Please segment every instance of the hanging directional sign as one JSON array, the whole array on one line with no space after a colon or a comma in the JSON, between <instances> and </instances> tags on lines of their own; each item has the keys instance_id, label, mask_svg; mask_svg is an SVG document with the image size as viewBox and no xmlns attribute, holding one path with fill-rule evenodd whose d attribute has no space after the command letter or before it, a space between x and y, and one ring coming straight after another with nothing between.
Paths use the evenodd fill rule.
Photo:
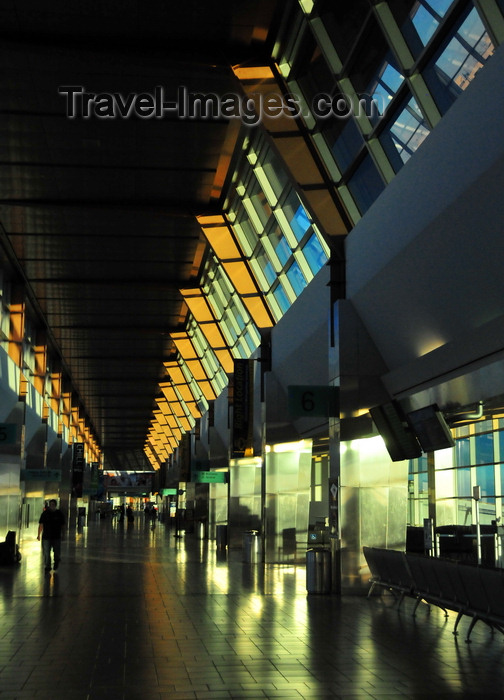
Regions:
<instances>
[{"instance_id":1,"label":"hanging directional sign","mask_svg":"<svg viewBox=\"0 0 504 700\"><path fill-rule=\"evenodd\" d=\"M192 481L196 483L227 483L227 472L207 471L197 471L192 473Z\"/></svg>"}]
</instances>

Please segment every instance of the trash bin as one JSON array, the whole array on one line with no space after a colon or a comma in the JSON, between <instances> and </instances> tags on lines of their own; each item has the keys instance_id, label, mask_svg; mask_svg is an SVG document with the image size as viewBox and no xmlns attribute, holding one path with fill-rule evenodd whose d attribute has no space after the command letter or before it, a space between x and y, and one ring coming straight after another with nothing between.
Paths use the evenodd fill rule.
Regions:
<instances>
[{"instance_id":1,"label":"trash bin","mask_svg":"<svg viewBox=\"0 0 504 700\"><path fill-rule=\"evenodd\" d=\"M322 594L331 592L331 555L330 550L322 547L315 547L307 550L306 567L306 588L308 593L313 593Z\"/></svg>"},{"instance_id":2,"label":"trash bin","mask_svg":"<svg viewBox=\"0 0 504 700\"><path fill-rule=\"evenodd\" d=\"M216 545L218 550L222 550L226 549L227 545L227 525L216 525Z\"/></svg>"},{"instance_id":3,"label":"trash bin","mask_svg":"<svg viewBox=\"0 0 504 700\"><path fill-rule=\"evenodd\" d=\"M258 563L261 559L261 541L257 530L250 530L243 533L242 543L243 551L243 561L247 563Z\"/></svg>"}]
</instances>

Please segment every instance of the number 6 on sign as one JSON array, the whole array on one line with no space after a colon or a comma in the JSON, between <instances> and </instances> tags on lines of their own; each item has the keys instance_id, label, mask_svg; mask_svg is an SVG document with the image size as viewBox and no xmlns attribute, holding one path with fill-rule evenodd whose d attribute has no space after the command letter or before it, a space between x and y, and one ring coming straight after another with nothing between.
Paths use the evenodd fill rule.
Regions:
<instances>
[{"instance_id":1,"label":"number 6 on sign","mask_svg":"<svg viewBox=\"0 0 504 700\"><path fill-rule=\"evenodd\" d=\"M292 418L307 416L322 416L326 417L339 415L339 388L330 386L320 385L314 385L310 386L288 386L288 399L289 413Z\"/></svg>"},{"instance_id":2,"label":"number 6 on sign","mask_svg":"<svg viewBox=\"0 0 504 700\"><path fill-rule=\"evenodd\" d=\"M0 446L5 445L11 445L16 443L17 424L0 423Z\"/></svg>"}]
</instances>

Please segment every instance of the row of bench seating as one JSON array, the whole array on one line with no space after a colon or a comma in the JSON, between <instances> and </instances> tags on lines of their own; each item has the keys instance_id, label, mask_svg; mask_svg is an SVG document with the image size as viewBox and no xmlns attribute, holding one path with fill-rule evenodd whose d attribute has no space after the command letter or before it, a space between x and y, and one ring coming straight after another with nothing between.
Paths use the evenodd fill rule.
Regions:
<instances>
[{"instance_id":1,"label":"row of bench seating","mask_svg":"<svg viewBox=\"0 0 504 700\"><path fill-rule=\"evenodd\" d=\"M475 624L479 619L504 634L504 575L501 570L484 568L449 560L378 548L364 547L363 551L371 573L371 585L368 598L377 585L393 592L398 598L398 606L406 595L415 599L414 616L421 601L439 606L448 617L447 609L458 613L453 633L458 635L457 628L461 618L466 615L472 618L465 641L470 643L470 636Z\"/></svg>"}]
</instances>

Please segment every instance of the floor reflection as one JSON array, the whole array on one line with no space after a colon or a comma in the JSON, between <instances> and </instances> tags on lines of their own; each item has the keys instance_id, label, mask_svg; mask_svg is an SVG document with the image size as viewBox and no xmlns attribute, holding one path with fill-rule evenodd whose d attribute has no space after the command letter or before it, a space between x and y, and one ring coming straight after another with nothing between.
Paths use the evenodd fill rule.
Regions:
<instances>
[{"instance_id":1,"label":"floor reflection","mask_svg":"<svg viewBox=\"0 0 504 700\"><path fill-rule=\"evenodd\" d=\"M369 599L307 594L305 566L245 563L239 550L218 551L214 543L184 534L178 537L161 523L144 523L139 517L132 526L99 521L67 536L62 545L62 561L58 572L44 575L40 543L27 537L22 546L23 559L18 566L0 568L0 700L19 698L79 700L143 700L147 689L149 698L263 697L312 698L395 698L501 696L504 674L502 663L502 638L491 635L485 626L474 628L472 645L462 644L452 634L454 620L433 609L429 615L423 607L414 619L411 614L413 601L404 600L399 612L388 597Z\"/></svg>"}]
</instances>

